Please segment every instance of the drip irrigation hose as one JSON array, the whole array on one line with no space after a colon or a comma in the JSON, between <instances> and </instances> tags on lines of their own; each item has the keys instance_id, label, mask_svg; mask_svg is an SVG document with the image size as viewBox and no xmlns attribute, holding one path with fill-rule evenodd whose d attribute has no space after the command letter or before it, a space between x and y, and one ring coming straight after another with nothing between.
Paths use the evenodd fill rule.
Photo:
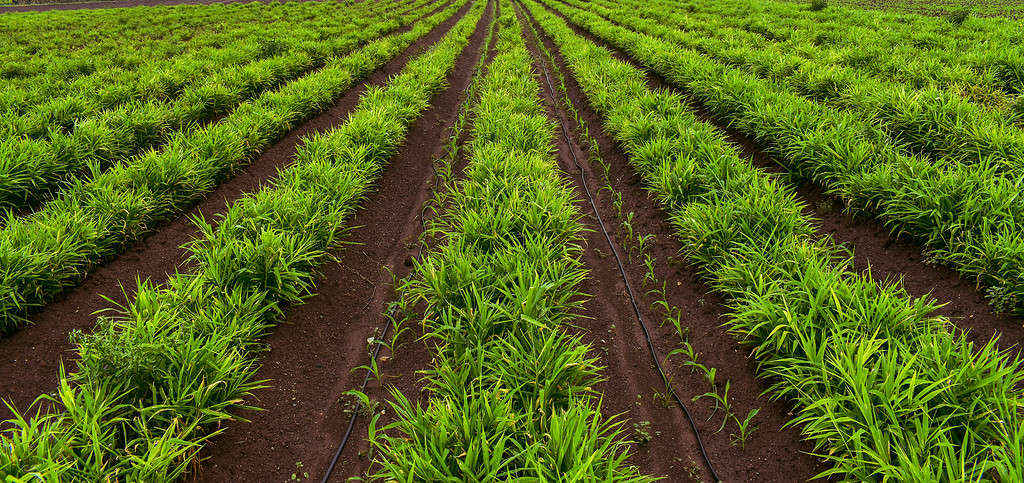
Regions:
<instances>
[{"instance_id":1,"label":"drip irrigation hose","mask_svg":"<svg viewBox=\"0 0 1024 483\"><path fill-rule=\"evenodd\" d=\"M320 483L327 483L331 476L341 455L351 436L358 414L361 409L361 401L357 400L345 432ZM372 357L371 362L377 360L383 341L391 329L393 317L396 308L394 305L390 311L381 339L377 341ZM432 209L429 202L423 205L418 216L421 227L421 232L426 233L425 213L428 209ZM440 175L438 177L437 166L431 162L432 177L434 181L432 191L436 193L440 185ZM421 236L417 249L416 259L421 258L426 245ZM360 387L359 392L364 392L370 376L371 372L368 368ZM450 153L453 163L460 149L456 147L454 152ZM488 45L484 45L480 58L486 57ZM496 12L499 4L495 3Z\"/></svg>"},{"instance_id":2,"label":"drip irrigation hose","mask_svg":"<svg viewBox=\"0 0 1024 483\"><path fill-rule=\"evenodd\" d=\"M326 471L321 483L327 483L353 431L358 414L361 409L361 401L357 400L348 425L346 430ZM376 341L375 347L371 358L371 362L377 360L383 341L391 329L393 317L395 312L394 305L389 311L385 328L380 339ZM425 232L426 228L425 219L425 213L429 206L425 203L418 216L421 228ZM439 185L439 180L436 167L432 163L431 167L433 179L435 180L433 189L436 191ZM368 368L360 387L359 392L364 392L372 371ZM425 244L421 239L417 249L416 259L421 259Z\"/></svg>"},{"instance_id":3,"label":"drip irrigation hose","mask_svg":"<svg viewBox=\"0 0 1024 483\"><path fill-rule=\"evenodd\" d=\"M345 432L320 483L327 483L354 429L355 423L361 407L361 401L357 400ZM376 341L375 347L370 362L377 360L383 341L391 329L396 306L392 306L388 313L386 325L380 339ZM422 232L426 230L425 213L430 207L425 202L418 216ZM431 168L434 181L433 191L438 189L440 179L438 175L436 166L432 163ZM368 368L360 387L359 392L364 392L372 371ZM420 240L415 258L421 258L425 245L424 241Z\"/></svg>"},{"instance_id":4,"label":"drip irrigation hose","mask_svg":"<svg viewBox=\"0 0 1024 483\"><path fill-rule=\"evenodd\" d=\"M358 414L361 409L361 401L357 400L345 433L337 448L327 469L320 483L327 483L353 431ZM372 370L368 369L360 387L359 392L364 392ZM378 339L372 356L372 360L376 360L382 345ZM382 334L381 339L387 336L392 324L389 316L388 321Z\"/></svg>"},{"instance_id":5,"label":"drip irrigation hose","mask_svg":"<svg viewBox=\"0 0 1024 483\"><path fill-rule=\"evenodd\" d=\"M351 436L358 414L361 409L361 401L357 399L353 412L346 430L320 483L327 483L333 472L339 459ZM392 322L396 307L392 306L388 313L386 325L380 339L376 341L375 347L371 359L371 363L377 360L384 339L392 328ZM426 210L430 208L425 202L418 216L422 232L426 231L425 216ZM434 182L433 191L437 190L440 179L437 172L437 168L432 162L431 167ZM372 371L368 368L360 387L359 392L364 392ZM421 238L417 248L416 258L421 259L425 244Z\"/></svg>"},{"instance_id":6,"label":"drip irrigation hose","mask_svg":"<svg viewBox=\"0 0 1024 483\"><path fill-rule=\"evenodd\" d=\"M641 313L634 293L620 256L606 228L587 183L587 176L575 153L568 130L565 125L568 119L561 119L560 126L574 164L578 170L581 183L597 220L602 233L616 261L617 267L624 283L635 315L640 325L650 353L660 376L675 401L682 410L695 436L699 451L715 482L722 482L715 470L704 446L698 429L687 407L673 388L665 372L653 342L647 325ZM557 105L557 98L544 59L538 59L539 63L553 100ZM540 39L535 36L535 40L539 43Z\"/></svg>"}]
</instances>

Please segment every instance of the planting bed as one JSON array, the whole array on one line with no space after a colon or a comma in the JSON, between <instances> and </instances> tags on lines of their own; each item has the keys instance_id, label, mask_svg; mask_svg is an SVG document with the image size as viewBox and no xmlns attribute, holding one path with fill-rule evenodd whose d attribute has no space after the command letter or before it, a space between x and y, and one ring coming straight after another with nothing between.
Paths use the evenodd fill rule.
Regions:
<instances>
[{"instance_id":1,"label":"planting bed","mask_svg":"<svg viewBox=\"0 0 1024 483\"><path fill-rule=\"evenodd\" d=\"M409 0L286 3L152 0L0 7L0 244L0 476L6 481L811 481L1024 481L1024 377L1019 369L1024 338L1024 69L1020 28L987 6L968 16L922 16L789 1Z\"/></svg>"}]
</instances>

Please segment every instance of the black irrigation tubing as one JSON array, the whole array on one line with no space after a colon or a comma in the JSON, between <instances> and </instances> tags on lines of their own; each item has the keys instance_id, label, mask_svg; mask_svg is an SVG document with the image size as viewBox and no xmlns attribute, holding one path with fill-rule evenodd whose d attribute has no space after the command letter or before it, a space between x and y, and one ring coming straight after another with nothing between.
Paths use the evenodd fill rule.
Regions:
<instances>
[{"instance_id":1,"label":"black irrigation tubing","mask_svg":"<svg viewBox=\"0 0 1024 483\"><path fill-rule=\"evenodd\" d=\"M353 431L358 414L361 409L361 403L358 399L357 401L345 433L320 483L327 483ZM377 358L382 345L382 341L387 335L392 325L390 315L380 340L377 340L371 361L375 361ZM358 392L364 392L372 371L368 368ZM395 309L391 309L392 316Z\"/></svg>"},{"instance_id":2,"label":"black irrigation tubing","mask_svg":"<svg viewBox=\"0 0 1024 483\"><path fill-rule=\"evenodd\" d=\"M334 470L339 459L350 438L361 407L361 401L357 400L348 425L346 430L320 483L327 483ZM377 340L374 351L371 357L371 362L377 360L383 341L387 336L393 325L392 321L397 306L392 306L387 317L387 322L379 340ZM418 218L422 229L426 230L425 218L424 214L430 207L425 203L419 214ZM368 368L360 387L359 392L364 392L372 371ZM436 167L432 163L431 167L434 180L434 185L433 189L436 191L439 185L439 180ZM425 243L421 240L417 249L416 259L422 258Z\"/></svg>"},{"instance_id":3,"label":"black irrigation tubing","mask_svg":"<svg viewBox=\"0 0 1024 483\"><path fill-rule=\"evenodd\" d=\"M331 476L342 453L350 438L361 407L361 401L357 399L353 412L346 430L320 483L327 483ZM387 323L381 337L376 343L371 362L377 360L383 341L392 327L393 316L397 306L392 306L387 317ZM424 233L426 232L425 214L428 208L434 210L427 201L421 209L418 218ZM439 187L440 183L436 165L432 162L431 167L434 184L432 191L436 193ZM372 371L368 368L360 387L359 392L364 392ZM417 250L416 259L421 258L426 244L421 238ZM460 150L456 144L455 150L449 154L453 163ZM484 45L481 56L486 57L488 46Z\"/></svg>"},{"instance_id":4,"label":"black irrigation tubing","mask_svg":"<svg viewBox=\"0 0 1024 483\"><path fill-rule=\"evenodd\" d=\"M576 155L564 118L559 124L575 166L578 170L582 186L597 220L602 233L616 261L617 266L628 293L635 315L641 327L651 356L655 363L658 373L677 404L682 410L695 436L700 453L712 476L716 482L722 482L715 470L704 446L698 429L687 407L673 388L663 368L646 324L640 310L620 256L607 230L588 185L586 174ZM553 86L547 68L543 59L538 59L546 82L553 99L557 103L556 91ZM535 35L535 40L540 41Z\"/></svg>"},{"instance_id":5,"label":"black irrigation tubing","mask_svg":"<svg viewBox=\"0 0 1024 483\"><path fill-rule=\"evenodd\" d=\"M327 483L331 476L342 453L350 438L361 407L361 401L357 399L350 421L344 434L320 483ZM377 359L384 340L392 327L394 314L398 305L392 305L388 312L386 325L380 337L376 342L371 359L371 363ZM368 367L358 392L364 393L372 370ZM425 203L418 216L421 227L425 232L426 228L424 213L429 208ZM436 166L432 162L431 167L434 180L434 190L438 188L439 182ZM416 259L421 258L425 243L421 240L417 249Z\"/></svg>"}]
</instances>

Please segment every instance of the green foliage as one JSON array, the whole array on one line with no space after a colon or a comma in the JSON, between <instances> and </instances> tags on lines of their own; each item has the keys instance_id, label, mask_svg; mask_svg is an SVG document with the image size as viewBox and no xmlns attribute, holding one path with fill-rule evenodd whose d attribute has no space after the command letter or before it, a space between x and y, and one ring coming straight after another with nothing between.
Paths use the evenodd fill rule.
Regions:
<instances>
[{"instance_id":1,"label":"green foliage","mask_svg":"<svg viewBox=\"0 0 1024 483\"><path fill-rule=\"evenodd\" d=\"M431 250L415 267L415 275L402 289L412 300L423 301L425 337L435 348L434 366L427 373L429 401L425 408L395 390L391 392L397 421L379 430L371 424L370 436L378 450L376 479L391 481L514 481L651 481L629 465L620 422L603 417L591 387L599 381L598 367L579 337L561 331L583 298L577 289L586 274L579 259L581 227L572 192L558 173L551 148L555 129L539 101L539 90L512 6L503 1L496 56L488 66L474 111L473 139L469 147L470 163L440 222L432 228L444 244Z\"/></svg>"},{"instance_id":2,"label":"green foliage","mask_svg":"<svg viewBox=\"0 0 1024 483\"><path fill-rule=\"evenodd\" d=\"M810 0L809 9L812 11L819 11L824 10L827 6L827 0Z\"/></svg>"},{"instance_id":3,"label":"green foliage","mask_svg":"<svg viewBox=\"0 0 1024 483\"><path fill-rule=\"evenodd\" d=\"M947 18L952 25L961 26L971 15L972 11L969 6L963 6L952 9L947 16Z\"/></svg>"},{"instance_id":4,"label":"green foliage","mask_svg":"<svg viewBox=\"0 0 1024 483\"><path fill-rule=\"evenodd\" d=\"M774 382L771 392L800 406L793 421L833 466L821 474L850 480L945 481L977 480L989 477L1013 481L1024 462L1020 446L1022 431L1019 359L997 347L995 339L977 346L949 330L949 321L933 314L937 306L929 300L911 298L897 285L880 285L866 275L853 272L849 254L818 236L789 189L743 160L716 129L698 120L678 96L647 90L642 73L576 34L543 6L528 0L527 6L556 43L610 133L623 147L648 188L669 214L686 256L700 266L709 283L728 299L732 312L727 324L733 333L754 351L761 373ZM707 99L739 111L759 100L749 97L730 105L728 96L741 91L753 97L764 89L748 90L741 75L724 75L705 60L672 54L679 48L616 27L598 17L549 1L550 6L674 82L698 72L715 72L717 94ZM741 433L751 422L737 420Z\"/></svg>"},{"instance_id":5,"label":"green foliage","mask_svg":"<svg viewBox=\"0 0 1024 483\"><path fill-rule=\"evenodd\" d=\"M94 267L144 235L161 221L178 215L211 190L225 177L243 167L257 155L302 122L331 105L336 97L399 53L412 42L455 13L462 4L456 3L419 22L403 34L377 39L349 55L333 59L323 68L242 104L218 123L176 134L162 151L150 151L129 163L118 164L89 181L77 181L39 211L25 217L10 220L0 233L0 330L8 330L26 322L25 313L42 305L64 289L77 283Z\"/></svg>"},{"instance_id":6,"label":"green foliage","mask_svg":"<svg viewBox=\"0 0 1024 483\"><path fill-rule=\"evenodd\" d=\"M875 214L897 231L922 239L932 259L950 264L960 272L983 283L996 309L1024 314L1024 224L1024 204L1019 203L1018 187L1024 178L1024 132L993 113L949 93L932 88L915 93L865 77L808 62L781 62L777 56L790 54L775 49L755 50L721 46L657 21L621 10L611 17L630 28L621 27L590 11L561 6L562 10L580 21L601 24L603 39L640 57L641 62L690 94L733 127L759 141L795 174L822 184L832 192L846 199L849 206ZM850 109L841 111L811 100L807 96L825 97ZM909 154L903 143L928 151L928 156ZM778 72L772 70L777 64L800 66ZM708 52L727 60L725 65L700 52ZM610 15L608 8L592 7L594 11ZM680 43L699 50L680 49ZM748 69L774 79L763 79Z\"/></svg>"},{"instance_id":7,"label":"green foliage","mask_svg":"<svg viewBox=\"0 0 1024 483\"><path fill-rule=\"evenodd\" d=\"M100 317L94 332L76 335L80 360L76 373L60 375L60 392L39 397L56 410L27 417L15 410L14 426L0 439L0 477L22 480L37 475L53 481L174 481L198 460L200 448L235 411L246 408L242 401L262 383L254 379L259 340L281 317L284 306L299 303L313 292L316 268L327 259L327 250L337 248L348 219L387 161L397 152L412 121L424 111L432 95L440 89L484 10L480 2L433 49L411 61L385 88L370 88L345 124L332 131L305 139L295 161L268 186L233 203L217 224L195 219L200 235L189 247L191 272L173 275L163 287L140 281L135 300L117 315Z\"/></svg>"},{"instance_id":8,"label":"green foliage","mask_svg":"<svg viewBox=\"0 0 1024 483\"><path fill-rule=\"evenodd\" d=\"M201 49L127 71L76 73L72 86L62 86L68 74L51 72L71 60L57 60L47 66L51 74L6 89L22 91L13 115L0 117L0 130L7 138L0 143L0 152L7 154L0 166L0 208L22 209L49 198L70 179L87 180L118 162L137 163L151 150L198 129L197 125L213 120L322 66L377 37L412 22L430 6L420 6L395 19L378 6L343 14L343 22L319 20L310 23L310 13L285 22L283 32L252 30L251 26L239 27L240 37L227 46ZM329 5L311 11L312 18L335 16ZM105 60L97 54L86 58L101 66ZM42 105L31 106L33 98ZM275 38L261 37L273 33Z\"/></svg>"}]
</instances>

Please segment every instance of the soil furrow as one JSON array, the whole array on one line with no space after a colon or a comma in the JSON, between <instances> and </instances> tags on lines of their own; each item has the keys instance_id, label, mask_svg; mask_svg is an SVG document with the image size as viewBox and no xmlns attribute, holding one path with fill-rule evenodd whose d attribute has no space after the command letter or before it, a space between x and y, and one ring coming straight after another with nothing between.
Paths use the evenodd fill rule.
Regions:
<instances>
[{"instance_id":1,"label":"soil furrow","mask_svg":"<svg viewBox=\"0 0 1024 483\"><path fill-rule=\"evenodd\" d=\"M770 384L755 377L755 362L721 325L728 308L696 276L696 270L676 259L681 247L673 237L665 215L649 198L620 148L602 132L599 114L593 111L551 40L541 35L546 48L553 53L557 68L564 73L569 98L597 142L601 156L610 166L611 186L622 194L623 213L634 212L631 224L637 233L656 235L646 252L656 260L655 276L666 283L666 301L681 310L683 326L689 326L689 341L699 354L698 362L717 369L719 386L730 380L729 399L741 419L751 409L762 408L754 421L759 427L742 447L730 445L730 433L737 431L732 422L719 432L723 416L708 399L691 400L712 389L701 375L682 367L682 356L673 357L665 367L680 398L689 405L715 470L724 481L805 481L827 468L807 453L813 448L801 439L797 428L781 428L790 419L789 406L760 396ZM667 476L669 481L710 481L689 426L679 408L670 400L653 364L621 278L601 232L588 233L585 260L592 273L584 290L596 296L587 304L588 315L595 318L582 324L593 344L604 353L602 359L608 381L598 388L605 396L605 408L610 413L630 410L627 430L634 439L641 437L648 420L651 441L637 446L633 458L643 472ZM645 268L637 261L626 264L627 276L636 293L641 312L652 333L652 338L661 358L680 347L680 337L670 325L662 326L663 314L651 308L655 298L645 291L660 287L661 282L644 284ZM586 150L581 148L574 118L559 108L574 136L573 147L559 145L560 151L575 149L593 193L603 185L602 175L586 161ZM628 254L614 206L608 196L599 196L595 203L622 258ZM580 189L577 167L564 155L559 156L564 168ZM596 219L591 214L584 220L597 230ZM593 213L588 203L582 207L585 214ZM535 55L540 55L532 42L528 42Z\"/></svg>"},{"instance_id":2,"label":"soil furrow","mask_svg":"<svg viewBox=\"0 0 1024 483\"><path fill-rule=\"evenodd\" d=\"M766 171L780 175L795 186L797 196L805 205L805 213L816 218L819 235L830 235L833 241L852 250L855 270L868 272L876 282L890 283L901 279L908 294L914 297L929 297L946 304L936 312L948 318L958 330L967 332L969 340L982 344L995 336L1001 337L1000 347L1017 351L1024 347L1024 325L1019 318L995 312L976 283L964 278L947 266L928 263L924 248L910 237L894 235L879 219L866 216L857 216L844 211L844 203L835 196L827 194L821 185L791 177L784 165L772 156L760 143L713 116L708 108L695 100L682 89L666 81L656 73L644 67L623 52L569 21L560 12L549 8L550 12L567 21L573 31L611 52L615 57L646 73L649 86L655 89L663 89L683 95L699 118L719 129L740 152L741 156Z\"/></svg>"},{"instance_id":3,"label":"soil furrow","mask_svg":"<svg viewBox=\"0 0 1024 483\"><path fill-rule=\"evenodd\" d=\"M303 70L300 74L280 79L274 86L263 89L228 109L214 114L207 118L198 119L184 128L168 134L165 140L138 149L134 154L122 159L129 164L150 149L161 150L165 148L169 140L175 135L191 131L207 128L220 122L231 115L238 107L247 102L252 102L264 94L275 90L301 78L316 73L327 63L326 59L321 65ZM51 191L41 199L33 201L15 210L15 214L17 218L27 217L44 210L49 203L61 195L61 188L46 188ZM422 14L414 21L388 32L383 36L392 36L404 33L413 28L418 21L431 16L447 7L453 0L435 0L430 4L423 7L434 6L429 10ZM83 176L88 173L72 172L62 183L78 181L87 182ZM348 51L336 56L344 56L357 51L376 39L368 39ZM108 160L103 169L105 171L117 163L113 160ZM243 68L250 64L236 65L226 67L226 69ZM175 98L165 101L165 105L172 105L179 98ZM101 112L95 116L102 116Z\"/></svg>"},{"instance_id":4,"label":"soil furrow","mask_svg":"<svg viewBox=\"0 0 1024 483\"><path fill-rule=\"evenodd\" d=\"M319 479L324 473L350 420L342 393L359 387L365 372L357 367L367 365L372 347L367 340L380 334L387 322L388 305L395 300L393 282L410 274L422 229L421 208L434 193L433 161L442 156L482 47L494 8L491 4L448 77L446 89L434 96L427 112L411 126L405 145L384 171L373 193L364 201L352 223L355 227L346 237L347 246L337 253L337 260L325 266L314 297L287 311L285 321L266 339L270 350L264 354L256 379L268 380L268 388L257 391L252 403L262 411L244 411L239 415L251 422L234 421L207 447L205 460L196 481L290 481L291 474ZM417 394L421 385L416 372L429 366L430 354L425 345L416 339L417 326L401 336L402 344L395 355L384 349L380 364L386 382L409 394ZM360 475L367 467L366 417L361 417L332 476L332 482ZM380 387L372 381L367 393Z\"/></svg>"},{"instance_id":5,"label":"soil furrow","mask_svg":"<svg viewBox=\"0 0 1024 483\"><path fill-rule=\"evenodd\" d=\"M245 169L220 185L187 213L168 223L108 263L92 271L82 283L33 315L31 324L0 340L0 400L9 401L17 408L26 409L39 394L56 390L58 365L72 366L75 356L68 335L75 330L88 331L95 322L97 311L109 309L113 304L105 298L110 297L114 304L124 304L133 297L137 278L162 280L176 271L186 269L183 260L186 254L183 245L194 238L196 231L192 218L200 216L209 220L226 211L227 207L246 193L255 191L277 175L278 169L287 166L305 137L330 130L343 123L358 104L360 97L367 87L384 85L388 78L401 70L409 59L435 43L468 12L471 4L467 4L451 18L436 27L374 73L339 97L332 107L304 124L265 151ZM12 416L6 406L0 406L0 421Z\"/></svg>"},{"instance_id":6,"label":"soil furrow","mask_svg":"<svg viewBox=\"0 0 1024 483\"><path fill-rule=\"evenodd\" d=\"M408 399L423 404L427 403L426 394L422 392L425 387L421 371L427 369L432 361L433 349L422 339L424 327L415 320L406 321L407 333L394 353L383 351L386 355L379 357L379 365L384 376L382 381L370 379L365 392L374 401L378 401L380 418L376 427L381 428L395 421L395 415L387 402L393 399L388 391L397 390ZM366 437L370 420L363 414L356 421L348 446L340 456L336 469L329 482L346 482L353 478L360 478L372 470L373 455ZM464 178L464 173L469 161L466 146L472 136L473 120L470 116L456 140L459 149L451 163L451 181L456 182ZM479 76L486 75L488 67L496 54L496 35L499 28L497 24ZM432 204L426 218L430 219L444 212L448 207L442 203ZM422 361L415 370L408 370L409 364L397 364L392 359L409 358ZM495 1L493 17L500 17L500 3ZM439 186L439 192L455 188L454 184ZM429 237L421 241L429 246L438 240ZM472 108L472 100L467 105L464 98L463 109ZM413 308L415 314L424 309L422 305Z\"/></svg>"}]
</instances>

